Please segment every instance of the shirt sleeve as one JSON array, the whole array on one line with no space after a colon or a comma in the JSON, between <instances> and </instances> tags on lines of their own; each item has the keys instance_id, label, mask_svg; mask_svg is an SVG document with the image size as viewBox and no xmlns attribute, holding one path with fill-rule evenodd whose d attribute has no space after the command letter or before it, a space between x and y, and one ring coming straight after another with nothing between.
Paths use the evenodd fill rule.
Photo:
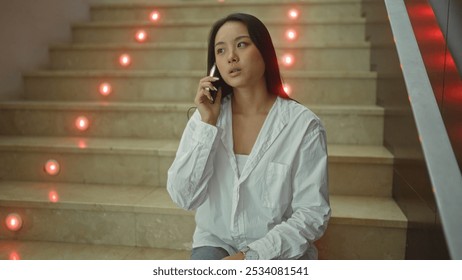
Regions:
<instances>
[{"instance_id":1,"label":"shirt sleeve","mask_svg":"<svg viewBox=\"0 0 462 280\"><path fill-rule=\"evenodd\" d=\"M168 171L167 186L167 190L175 203L182 208L188 210L193 210L200 206L206 199L207 187L207 183L213 174L213 159L216 152L222 129L218 127L210 125L201 121L199 112L196 111L188 122L181 139L174 161Z\"/></svg>"},{"instance_id":2,"label":"shirt sleeve","mask_svg":"<svg viewBox=\"0 0 462 280\"><path fill-rule=\"evenodd\" d=\"M328 162L326 138L325 131L319 120L311 124L315 127L308 129L300 146L293 164L291 176L293 192L291 207L293 212L291 216L285 221L271 229L264 237L250 244L249 247L259 253L260 259L297 259L301 257L313 243L323 235L327 227L327 223L330 217L331 211L329 203L328 190Z\"/></svg>"}]
</instances>

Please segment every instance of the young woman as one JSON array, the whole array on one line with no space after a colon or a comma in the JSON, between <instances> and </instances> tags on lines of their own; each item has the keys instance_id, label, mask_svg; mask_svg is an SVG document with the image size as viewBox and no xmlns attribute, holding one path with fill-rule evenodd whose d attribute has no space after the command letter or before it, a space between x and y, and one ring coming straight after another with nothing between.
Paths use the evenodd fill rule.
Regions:
<instances>
[{"instance_id":1,"label":"young woman","mask_svg":"<svg viewBox=\"0 0 462 280\"><path fill-rule=\"evenodd\" d=\"M174 161L168 172L167 189L174 202L184 209L196 211L196 228L193 239L192 259L316 259L318 254L313 242L322 236L326 228L330 215L327 180L327 154L325 130L317 116L305 107L290 99L284 92L275 51L268 31L262 22L253 16L245 14L232 14L215 23L210 33L208 52L208 71L215 63L219 73L218 78L206 76L200 80L195 100L197 109L187 124ZM218 89L215 101L210 93Z\"/></svg>"}]
</instances>

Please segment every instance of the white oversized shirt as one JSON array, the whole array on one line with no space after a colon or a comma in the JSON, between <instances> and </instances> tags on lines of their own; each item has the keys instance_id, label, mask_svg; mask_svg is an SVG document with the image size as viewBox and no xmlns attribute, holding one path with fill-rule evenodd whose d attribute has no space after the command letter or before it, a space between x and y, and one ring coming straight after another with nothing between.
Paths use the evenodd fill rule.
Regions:
<instances>
[{"instance_id":1,"label":"white oversized shirt","mask_svg":"<svg viewBox=\"0 0 462 280\"><path fill-rule=\"evenodd\" d=\"M317 258L317 251L313 243L323 235L330 217L330 210L328 194L327 151L325 130L317 116L305 107L291 100L286 100L278 97L267 116L243 170L239 173L233 147L231 98L226 98L222 101L220 114L216 127L201 121L199 111L195 112L186 126L174 161L168 172L167 189L173 201L182 208L189 210L195 210L196 228L193 239L193 247L207 246L222 247L231 255L247 246L258 252L260 259L280 259Z\"/></svg>"}]
</instances>

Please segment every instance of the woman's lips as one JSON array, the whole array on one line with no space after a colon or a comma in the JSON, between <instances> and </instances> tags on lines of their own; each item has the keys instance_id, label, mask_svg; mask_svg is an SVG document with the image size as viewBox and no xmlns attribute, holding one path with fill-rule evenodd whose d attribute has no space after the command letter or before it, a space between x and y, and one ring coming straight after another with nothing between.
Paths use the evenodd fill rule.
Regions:
<instances>
[{"instance_id":1,"label":"woman's lips","mask_svg":"<svg viewBox=\"0 0 462 280\"><path fill-rule=\"evenodd\" d=\"M232 77L234 77L240 74L241 70L240 68L234 68L229 71L229 75Z\"/></svg>"}]
</instances>

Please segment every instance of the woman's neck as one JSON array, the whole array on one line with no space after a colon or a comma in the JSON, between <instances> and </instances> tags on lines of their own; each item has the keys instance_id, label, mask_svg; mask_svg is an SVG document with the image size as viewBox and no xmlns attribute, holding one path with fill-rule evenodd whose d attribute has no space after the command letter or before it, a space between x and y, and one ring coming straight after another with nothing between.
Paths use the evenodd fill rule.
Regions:
<instances>
[{"instance_id":1,"label":"woman's neck","mask_svg":"<svg viewBox=\"0 0 462 280\"><path fill-rule=\"evenodd\" d=\"M275 95L268 92L266 87L260 87L258 88L251 88L239 89L235 88L232 97L232 107L233 113L237 114L248 115L267 114L270 110L276 99Z\"/></svg>"}]
</instances>

